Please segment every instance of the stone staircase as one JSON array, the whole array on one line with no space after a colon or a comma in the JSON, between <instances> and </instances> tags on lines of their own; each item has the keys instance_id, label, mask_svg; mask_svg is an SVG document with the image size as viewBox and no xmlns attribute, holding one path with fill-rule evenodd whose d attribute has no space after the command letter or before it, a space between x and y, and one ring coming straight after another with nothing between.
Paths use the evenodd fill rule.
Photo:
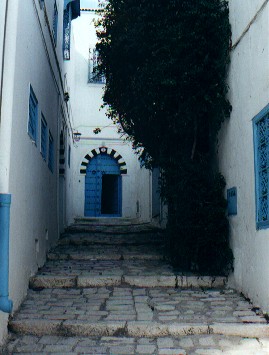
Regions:
<instances>
[{"instance_id":1,"label":"stone staircase","mask_svg":"<svg viewBox=\"0 0 269 355\"><path fill-rule=\"evenodd\" d=\"M113 219L81 219L69 227L56 248L48 253L47 263L30 281L30 287L27 297L19 310L10 321L10 340L2 354L36 353L43 354L143 354L208 355L220 354L269 355L269 327L261 312L240 295L226 286L227 282L226 277L217 277L186 275L175 272L164 256L165 245L161 230L147 223L142 224L135 220Z\"/></svg>"}]
</instances>

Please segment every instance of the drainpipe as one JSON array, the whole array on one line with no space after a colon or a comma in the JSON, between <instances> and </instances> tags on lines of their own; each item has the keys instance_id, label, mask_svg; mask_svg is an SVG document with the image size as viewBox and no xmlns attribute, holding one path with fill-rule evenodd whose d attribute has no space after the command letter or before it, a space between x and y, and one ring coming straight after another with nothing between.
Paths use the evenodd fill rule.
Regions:
<instances>
[{"instance_id":1,"label":"drainpipe","mask_svg":"<svg viewBox=\"0 0 269 355\"><path fill-rule=\"evenodd\" d=\"M0 310L7 313L11 313L13 305L13 302L8 298L9 270L9 232L10 212L11 194L0 194L0 262Z\"/></svg>"},{"instance_id":2,"label":"drainpipe","mask_svg":"<svg viewBox=\"0 0 269 355\"><path fill-rule=\"evenodd\" d=\"M3 45L2 52L2 65L0 69L1 73L0 88L0 175L0 311L7 313L11 313L13 305L12 301L8 299L9 285L9 236L11 195L8 193L9 189L10 151L11 147L12 109L12 105L14 88L15 62L15 56L16 36L18 12L18 2L6 0L6 4L4 22ZM16 24L11 27L9 23L10 20L9 15L11 12ZM10 32L7 27L11 28Z\"/></svg>"}]
</instances>

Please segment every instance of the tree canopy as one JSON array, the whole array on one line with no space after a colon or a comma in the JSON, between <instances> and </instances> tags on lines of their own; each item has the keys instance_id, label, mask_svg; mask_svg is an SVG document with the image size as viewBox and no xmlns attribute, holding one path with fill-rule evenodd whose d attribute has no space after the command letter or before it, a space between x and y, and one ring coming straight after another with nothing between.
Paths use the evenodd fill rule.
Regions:
<instances>
[{"instance_id":1,"label":"tree canopy","mask_svg":"<svg viewBox=\"0 0 269 355\"><path fill-rule=\"evenodd\" d=\"M167 201L169 211L167 231L170 241L171 257L175 264L185 270L216 273L226 272L231 266L232 254L228 245L228 224L225 214L227 201L223 198L224 178L217 172L216 147L217 135L223 121L229 116L231 108L226 96L228 90L226 80L229 61L230 31L227 0L109 0L104 6L101 19L98 25L98 48L101 59L98 70L107 77L103 103L108 106L108 114L131 139L135 148L139 151L141 161L148 167L158 166L162 169L161 189L163 198Z\"/></svg>"}]
</instances>

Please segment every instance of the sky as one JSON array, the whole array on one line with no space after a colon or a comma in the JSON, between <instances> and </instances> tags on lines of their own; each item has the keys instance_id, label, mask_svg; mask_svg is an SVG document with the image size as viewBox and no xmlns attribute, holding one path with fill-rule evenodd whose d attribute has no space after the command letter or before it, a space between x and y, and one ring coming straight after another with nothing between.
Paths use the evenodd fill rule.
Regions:
<instances>
[{"instance_id":1,"label":"sky","mask_svg":"<svg viewBox=\"0 0 269 355\"><path fill-rule=\"evenodd\" d=\"M83 8L98 8L98 0L80 0L80 7Z\"/></svg>"}]
</instances>

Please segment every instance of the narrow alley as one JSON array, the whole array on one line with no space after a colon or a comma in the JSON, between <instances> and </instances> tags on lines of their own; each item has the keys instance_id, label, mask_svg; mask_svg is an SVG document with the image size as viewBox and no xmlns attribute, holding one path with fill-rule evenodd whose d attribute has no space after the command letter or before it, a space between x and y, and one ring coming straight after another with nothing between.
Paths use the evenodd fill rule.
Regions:
<instances>
[{"instance_id":1,"label":"narrow alley","mask_svg":"<svg viewBox=\"0 0 269 355\"><path fill-rule=\"evenodd\" d=\"M269 0L129 1L106 1L111 8L103 8L102 0L0 0L0 355L32 354L159 355L269 355L269 63ZM107 35L105 43L110 45L110 32L101 24L113 6L119 6L119 21L115 31L115 47L102 52L101 33ZM104 61L114 52L115 72ZM111 95L123 104L116 110L109 100ZM114 82L122 90L115 94L108 91ZM197 276L210 271L222 276ZM170 260L180 265L182 272L172 267ZM111 11L111 25L116 22Z\"/></svg>"},{"instance_id":2,"label":"narrow alley","mask_svg":"<svg viewBox=\"0 0 269 355\"><path fill-rule=\"evenodd\" d=\"M93 354L97 355L106 354L117 355L121 354L196 355L269 355L269 326L257 308L235 291L227 287L225 277L210 277L184 276L176 272L163 257L164 244L161 230L148 223L142 224L134 220L120 219L81 219L67 229L56 248L48 253L48 259L46 263L30 281L30 287L27 297L19 310L9 321L10 341L2 354Z\"/></svg>"}]
</instances>

